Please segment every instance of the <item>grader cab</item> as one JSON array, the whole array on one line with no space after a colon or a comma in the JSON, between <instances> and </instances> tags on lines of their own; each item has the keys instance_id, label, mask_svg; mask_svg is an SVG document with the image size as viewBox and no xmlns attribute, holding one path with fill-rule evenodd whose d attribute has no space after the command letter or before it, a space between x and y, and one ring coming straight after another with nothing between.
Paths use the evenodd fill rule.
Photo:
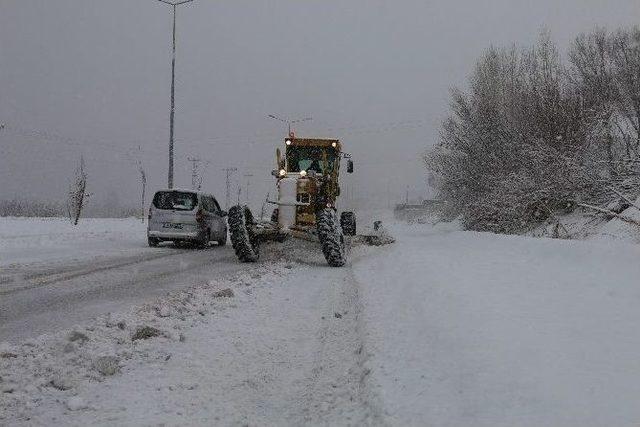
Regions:
<instances>
[{"instance_id":1,"label":"grader cab","mask_svg":"<svg viewBox=\"0 0 640 427\"><path fill-rule=\"evenodd\" d=\"M270 221L256 221L247 206L234 206L230 208L228 220L232 243L237 257L244 262L255 262L259 257L259 246L261 241L269 239L281 241L289 237L317 238L321 245L323 254L328 264L337 267L344 265L346 261L344 235L356 235L356 218L354 213L349 211L342 212L338 220L337 205L340 194L339 176L342 160L345 160L347 173L353 173L353 163L349 154L343 152L341 142L337 139L297 138L291 134L284 142L284 155L279 147L276 151L276 168L271 173L276 177L277 199L269 202L276 206Z\"/></svg>"}]
</instances>

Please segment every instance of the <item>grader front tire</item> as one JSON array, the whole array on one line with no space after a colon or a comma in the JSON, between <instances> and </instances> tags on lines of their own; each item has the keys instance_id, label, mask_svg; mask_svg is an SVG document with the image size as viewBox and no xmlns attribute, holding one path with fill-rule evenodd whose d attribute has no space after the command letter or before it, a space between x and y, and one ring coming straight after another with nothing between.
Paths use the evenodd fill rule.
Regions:
<instances>
[{"instance_id":1,"label":"grader front tire","mask_svg":"<svg viewBox=\"0 0 640 427\"><path fill-rule=\"evenodd\" d=\"M346 262L346 258L344 237L335 211L329 207L320 211L317 215L317 230L322 249L323 254L329 266L334 267L342 267Z\"/></svg>"}]
</instances>

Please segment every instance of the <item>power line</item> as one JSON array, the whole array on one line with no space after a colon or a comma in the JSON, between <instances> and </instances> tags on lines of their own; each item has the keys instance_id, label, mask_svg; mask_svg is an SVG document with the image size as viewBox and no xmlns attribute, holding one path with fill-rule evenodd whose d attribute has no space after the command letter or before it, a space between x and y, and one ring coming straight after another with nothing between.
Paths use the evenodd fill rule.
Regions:
<instances>
[{"instance_id":1,"label":"power line","mask_svg":"<svg viewBox=\"0 0 640 427\"><path fill-rule=\"evenodd\" d=\"M292 137L292 134L291 125L294 124L307 121L311 121L313 117L308 117L296 119L292 120L287 118L281 118L272 114L269 114L268 117L282 122L287 124L288 126L288 131L287 135Z\"/></svg>"}]
</instances>

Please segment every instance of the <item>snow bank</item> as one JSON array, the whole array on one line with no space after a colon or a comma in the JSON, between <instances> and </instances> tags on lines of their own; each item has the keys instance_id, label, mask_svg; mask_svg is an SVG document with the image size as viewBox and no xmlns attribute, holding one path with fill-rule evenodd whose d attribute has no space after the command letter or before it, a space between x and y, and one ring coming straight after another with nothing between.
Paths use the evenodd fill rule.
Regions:
<instances>
[{"instance_id":1,"label":"snow bank","mask_svg":"<svg viewBox=\"0 0 640 427\"><path fill-rule=\"evenodd\" d=\"M62 419L66 425L114 424L114 413L121 415L121 420L115 423L148 424L150 420L143 418L132 420L128 418L125 409L112 406L119 399L111 394L110 387L118 385L136 395L142 379L134 377L141 372L150 377L145 385L149 387L147 396L156 386L152 372L175 356L182 357L180 351L204 351L197 344L198 336L192 335L200 325L207 325L212 315L224 316L225 311L246 300L252 292L249 286L266 285L280 280L287 270L280 263L262 266L224 280L191 287L187 290L173 293L125 313L102 316L89 324L28 340L19 345L0 343L0 425L33 424L46 425ZM173 372L178 377L192 370L192 366L179 365ZM140 408L145 418L156 408L147 401L147 406ZM97 420L95 411L101 409L104 417ZM187 340L194 341L189 345L184 345ZM241 288L236 293L231 288ZM212 369L211 365L201 369ZM177 388L171 392L180 393Z\"/></svg>"},{"instance_id":2,"label":"snow bank","mask_svg":"<svg viewBox=\"0 0 640 427\"><path fill-rule=\"evenodd\" d=\"M640 243L640 226L632 224L618 218L614 218L608 221L593 234L592 239L605 239L609 238L636 243ZM623 211L620 215L626 218L636 221L640 224L640 197L633 203L637 206L632 206Z\"/></svg>"},{"instance_id":3,"label":"snow bank","mask_svg":"<svg viewBox=\"0 0 640 427\"><path fill-rule=\"evenodd\" d=\"M589 240L598 240L603 241L610 240L621 241L631 243L640 243L640 226L635 225L618 218L607 219L604 215L585 209L578 209L570 214L559 216L553 220L537 227L528 234L535 237L550 237ZM621 217L640 222L640 209L634 206L632 206L620 213ZM640 198L634 203L640 207Z\"/></svg>"}]
</instances>

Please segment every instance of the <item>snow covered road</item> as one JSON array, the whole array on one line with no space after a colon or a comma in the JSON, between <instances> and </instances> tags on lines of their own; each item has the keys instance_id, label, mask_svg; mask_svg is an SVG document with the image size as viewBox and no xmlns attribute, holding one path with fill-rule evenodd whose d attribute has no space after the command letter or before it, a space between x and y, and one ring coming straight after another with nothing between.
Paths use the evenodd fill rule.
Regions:
<instances>
[{"instance_id":1,"label":"snow covered road","mask_svg":"<svg viewBox=\"0 0 640 427\"><path fill-rule=\"evenodd\" d=\"M272 259L254 266L243 265L243 272L224 278L213 278L207 282L150 302L130 312L109 314L69 331L43 336L18 346L5 345L0 351L12 356L0 358L1 385L8 396L6 411L0 411L0 423L47 425L54 422L69 425L255 425L382 424L380 405L368 384L369 372L364 365L367 356L357 287L349 269L327 268L322 255L310 242L288 242L263 249L272 252ZM105 377L96 372L95 362L102 357L115 357L121 365L118 375ZM131 338L142 324L162 330L161 337L137 341ZM229 285L235 294L230 298L218 297L216 292ZM78 340L78 332L87 337ZM69 399L81 398L81 404Z\"/></svg>"},{"instance_id":2,"label":"snow covered road","mask_svg":"<svg viewBox=\"0 0 640 427\"><path fill-rule=\"evenodd\" d=\"M181 249L171 246L150 249L146 244L145 225L134 219L85 219L75 228L62 219L3 218L0 221L0 341L18 341L85 322L103 313L125 310L129 307L173 290L204 282L218 275L225 275L241 270L230 247L211 247L205 250Z\"/></svg>"},{"instance_id":3,"label":"snow covered road","mask_svg":"<svg viewBox=\"0 0 640 427\"><path fill-rule=\"evenodd\" d=\"M0 349L0 383L5 399L0 401L0 425L207 425L251 425L634 426L640 421L637 398L640 394L640 286L640 246L618 242L580 242L463 232L449 225L394 225L390 228L398 241L389 247L352 247L349 266L329 269L318 250L309 241L265 245L263 261L250 267L225 258L219 265L238 266L242 269L206 278L207 270L184 279L176 292L154 298L133 309L117 311L69 329ZM176 255L182 262L218 253L216 248ZM143 340L134 339L142 325L159 329L159 336ZM118 362L113 373L105 374L98 362L107 356ZM164 263L174 257L148 261Z\"/></svg>"}]
</instances>

